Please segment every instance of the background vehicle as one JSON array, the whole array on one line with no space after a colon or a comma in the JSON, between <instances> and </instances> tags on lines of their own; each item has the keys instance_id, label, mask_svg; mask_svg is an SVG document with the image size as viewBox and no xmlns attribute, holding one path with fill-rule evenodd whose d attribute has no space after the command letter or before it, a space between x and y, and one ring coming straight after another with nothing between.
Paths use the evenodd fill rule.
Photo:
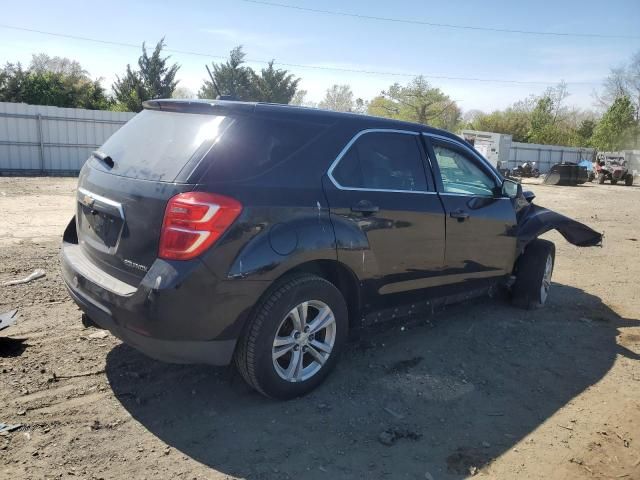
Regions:
<instances>
[{"instance_id":1,"label":"background vehicle","mask_svg":"<svg viewBox=\"0 0 640 480\"><path fill-rule=\"evenodd\" d=\"M536 167L536 162L525 162L521 165L519 165L511 171L511 176L515 177L536 178L540 177L540 171Z\"/></svg>"},{"instance_id":2,"label":"background vehicle","mask_svg":"<svg viewBox=\"0 0 640 480\"><path fill-rule=\"evenodd\" d=\"M567 163L557 164L553 165L544 177L543 183L553 185L579 185L589 181L589 174L588 170L585 166L573 163L565 162Z\"/></svg>"},{"instance_id":3,"label":"background vehicle","mask_svg":"<svg viewBox=\"0 0 640 480\"><path fill-rule=\"evenodd\" d=\"M599 245L602 236L584 225L531 203L533 195L524 195L519 184L505 179L467 143L449 133L424 126L372 117L285 106L236 102L156 100L144 103L146 109L115 134L86 163L79 176L77 214L63 235L62 274L72 297L94 322L150 356L173 362L226 364L233 360L246 381L261 393L278 398L292 398L314 389L334 367L351 328L429 311L436 305L484 294L499 285L510 285L515 303L529 309L546 303L555 257L554 244L536 238L554 227L570 242L580 246Z\"/></svg>"},{"instance_id":4,"label":"background vehicle","mask_svg":"<svg viewBox=\"0 0 640 480\"><path fill-rule=\"evenodd\" d=\"M610 181L612 185L614 185L623 180L626 186L631 186L633 183L633 175L629 170L625 158L621 156L615 156L604 154L598 154L596 165L596 177L599 184L603 184L606 180Z\"/></svg>"}]
</instances>

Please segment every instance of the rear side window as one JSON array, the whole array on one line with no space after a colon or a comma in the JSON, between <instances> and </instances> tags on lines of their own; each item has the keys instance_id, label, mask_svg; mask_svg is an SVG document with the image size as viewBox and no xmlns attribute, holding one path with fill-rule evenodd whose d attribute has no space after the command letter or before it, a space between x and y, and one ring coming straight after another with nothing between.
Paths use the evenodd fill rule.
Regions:
<instances>
[{"instance_id":1,"label":"rear side window","mask_svg":"<svg viewBox=\"0 0 640 480\"><path fill-rule=\"evenodd\" d=\"M291 160L284 175L294 175L294 169L302 166L308 159L308 147L323 134L328 125L314 122L254 115L254 116L238 116L217 142L204 163L207 169L199 181L206 183L245 181L268 173Z\"/></svg>"},{"instance_id":2,"label":"rear side window","mask_svg":"<svg viewBox=\"0 0 640 480\"><path fill-rule=\"evenodd\" d=\"M166 112L151 110L143 110L115 133L107 141L99 150L113 159L113 166L109 172L117 175L139 179L171 182L175 180L179 173L196 153L202 155L203 151L216 140L223 130L226 117L201 114ZM89 162L100 163L98 159L92 158Z\"/></svg>"},{"instance_id":3,"label":"rear side window","mask_svg":"<svg viewBox=\"0 0 640 480\"><path fill-rule=\"evenodd\" d=\"M417 135L388 132L372 132L360 136L341 159L332 172L334 178L340 186L347 188L358 188L376 190L420 191L427 191L427 186L421 151L419 147Z\"/></svg>"}]
</instances>

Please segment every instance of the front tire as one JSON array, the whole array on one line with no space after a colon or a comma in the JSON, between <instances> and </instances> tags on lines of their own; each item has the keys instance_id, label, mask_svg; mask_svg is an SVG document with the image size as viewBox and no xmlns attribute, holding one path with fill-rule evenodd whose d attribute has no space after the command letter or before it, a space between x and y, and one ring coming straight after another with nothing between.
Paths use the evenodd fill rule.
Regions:
<instances>
[{"instance_id":1,"label":"front tire","mask_svg":"<svg viewBox=\"0 0 640 480\"><path fill-rule=\"evenodd\" d=\"M533 309L540 308L546 303L551 285L551 280L555 259L555 246L552 242L540 239L535 239L526 247L525 251L517 261L515 270L516 280L512 288L512 298L514 305L527 309Z\"/></svg>"},{"instance_id":2,"label":"front tire","mask_svg":"<svg viewBox=\"0 0 640 480\"><path fill-rule=\"evenodd\" d=\"M632 186L633 184L633 174L629 173L625 176L625 185L628 186Z\"/></svg>"},{"instance_id":3,"label":"front tire","mask_svg":"<svg viewBox=\"0 0 640 480\"><path fill-rule=\"evenodd\" d=\"M604 184L605 180L605 175L603 173L599 173L597 177L597 183L600 184Z\"/></svg>"},{"instance_id":4,"label":"front tire","mask_svg":"<svg viewBox=\"0 0 640 480\"><path fill-rule=\"evenodd\" d=\"M348 316L346 303L340 291L329 281L311 274L302 274L285 279L273 288L259 304L238 345L235 355L236 366L247 383L262 394L272 398L286 400L307 394L321 383L335 366L348 334Z\"/></svg>"}]
</instances>

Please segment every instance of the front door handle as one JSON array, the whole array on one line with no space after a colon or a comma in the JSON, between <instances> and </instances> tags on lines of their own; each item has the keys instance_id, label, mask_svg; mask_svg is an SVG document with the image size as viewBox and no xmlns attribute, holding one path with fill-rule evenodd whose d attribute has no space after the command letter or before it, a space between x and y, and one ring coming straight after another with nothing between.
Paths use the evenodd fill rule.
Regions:
<instances>
[{"instance_id":1,"label":"front door handle","mask_svg":"<svg viewBox=\"0 0 640 480\"><path fill-rule=\"evenodd\" d=\"M469 218L469 214L465 211L461 209L460 209L450 212L450 217L458 219L459 223Z\"/></svg>"},{"instance_id":2,"label":"front door handle","mask_svg":"<svg viewBox=\"0 0 640 480\"><path fill-rule=\"evenodd\" d=\"M366 200L362 200L357 203L351 207L351 212L361 213L365 215L370 215L379 212L379 207Z\"/></svg>"}]
</instances>

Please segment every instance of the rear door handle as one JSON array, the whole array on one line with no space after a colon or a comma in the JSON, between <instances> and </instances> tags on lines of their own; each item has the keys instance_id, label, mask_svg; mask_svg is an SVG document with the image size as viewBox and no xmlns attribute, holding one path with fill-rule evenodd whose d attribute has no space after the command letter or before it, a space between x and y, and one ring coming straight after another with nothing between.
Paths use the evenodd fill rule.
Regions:
<instances>
[{"instance_id":1,"label":"rear door handle","mask_svg":"<svg viewBox=\"0 0 640 480\"><path fill-rule=\"evenodd\" d=\"M361 213L367 215L379 212L379 207L366 200L363 200L352 206L351 209L352 212Z\"/></svg>"},{"instance_id":2,"label":"rear door handle","mask_svg":"<svg viewBox=\"0 0 640 480\"><path fill-rule=\"evenodd\" d=\"M450 217L458 219L459 221L463 221L468 218L469 218L469 214L465 211L461 209L458 209L458 210L450 212Z\"/></svg>"}]
</instances>

